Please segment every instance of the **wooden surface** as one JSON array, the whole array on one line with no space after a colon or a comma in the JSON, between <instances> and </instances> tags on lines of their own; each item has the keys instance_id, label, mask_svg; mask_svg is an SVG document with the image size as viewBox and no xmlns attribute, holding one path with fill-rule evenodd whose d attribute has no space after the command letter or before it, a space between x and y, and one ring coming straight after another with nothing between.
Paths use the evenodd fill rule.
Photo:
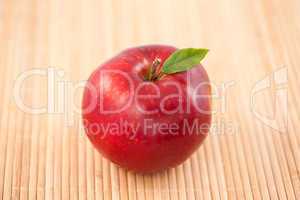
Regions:
<instances>
[{"instance_id":1,"label":"wooden surface","mask_svg":"<svg viewBox=\"0 0 300 200\"><path fill-rule=\"evenodd\" d=\"M263 0L259 1L243 0L220 0L216 1L200 0L154 0L150 1L130 0L40 1L36 0L0 0L0 104L0 196L4 199L171 199L300 199L300 164L299 105L300 29L300 0ZM71 100L65 102L58 99L58 83L55 84L55 92L48 94L46 76L33 76L24 81L21 91L23 101L28 105L37 107L47 105L47 97L55 95L55 109L66 108L63 113L30 114L20 110L13 95L15 81L19 80L22 73L34 68L52 68L63 70L63 77L56 75L57 81L70 81L71 86L86 78L101 63L123 49L132 46L155 43L168 44L181 48L186 47L207 47L211 50L204 63L213 83L220 87L228 85L226 92L216 94L213 101L217 111L213 117L213 122L216 126L199 150L186 162L174 169L151 175L140 175L125 171L110 163L94 150L82 131L80 123L80 114L72 109ZM271 76L271 87L254 96L255 105L251 106L252 89L259 85L265 85L260 80ZM279 69L280 77L284 76L285 68L288 72L288 83L280 86L281 90L276 86L276 74ZM80 104L82 90L78 89L73 98L76 106ZM288 91L287 122L284 113L285 91ZM275 121L263 121L262 116L275 117Z\"/></svg>"}]
</instances>

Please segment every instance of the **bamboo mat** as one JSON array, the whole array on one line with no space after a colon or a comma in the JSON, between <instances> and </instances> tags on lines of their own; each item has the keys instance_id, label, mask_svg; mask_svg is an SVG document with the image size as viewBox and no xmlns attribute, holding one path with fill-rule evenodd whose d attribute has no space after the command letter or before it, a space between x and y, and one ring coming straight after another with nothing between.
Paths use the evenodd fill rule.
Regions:
<instances>
[{"instance_id":1,"label":"bamboo mat","mask_svg":"<svg viewBox=\"0 0 300 200\"><path fill-rule=\"evenodd\" d=\"M1 105L0 120L0 196L4 199L160 199L198 199L300 199L300 156L299 113L300 21L300 0L263 0L259 1L243 0L221 0L217 1L197 0L166 0L162 1L116 0L64 0L41 1L35 0L0 0L0 101ZM152 43L173 45L179 48L190 47L200 47L209 48L210 52L203 63L215 87L213 125L211 132L201 147L183 164L173 169L152 175L143 175L125 171L112 164L93 149L83 132L80 121L80 115L74 107L79 108L83 89L73 87L82 80L86 80L92 71L101 63L126 47ZM48 113L30 114L20 107L14 95L15 86L25 73L37 69L40 74L27 75L20 90L20 103L37 108L45 108ZM55 85L49 88L45 73L51 74L55 73ZM59 83L66 83L68 90L70 99L64 97ZM47 102L54 102L47 106Z\"/></svg>"}]
</instances>

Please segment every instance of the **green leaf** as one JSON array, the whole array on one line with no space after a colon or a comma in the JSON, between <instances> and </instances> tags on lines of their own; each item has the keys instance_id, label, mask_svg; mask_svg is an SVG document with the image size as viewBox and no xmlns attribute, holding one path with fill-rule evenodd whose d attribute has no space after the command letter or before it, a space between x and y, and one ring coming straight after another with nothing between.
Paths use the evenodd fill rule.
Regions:
<instances>
[{"instance_id":1,"label":"green leaf","mask_svg":"<svg viewBox=\"0 0 300 200\"><path fill-rule=\"evenodd\" d=\"M205 57L209 50L207 49L184 48L176 51L168 57L164 64L162 68L162 72L165 74L172 74L174 73L186 71L194 67L199 64L201 60Z\"/></svg>"}]
</instances>

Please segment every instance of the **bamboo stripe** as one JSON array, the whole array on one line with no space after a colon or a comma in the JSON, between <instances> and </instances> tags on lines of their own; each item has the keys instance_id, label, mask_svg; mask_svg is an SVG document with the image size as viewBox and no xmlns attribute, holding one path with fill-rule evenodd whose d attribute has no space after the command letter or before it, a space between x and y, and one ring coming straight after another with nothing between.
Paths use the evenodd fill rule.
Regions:
<instances>
[{"instance_id":1,"label":"bamboo stripe","mask_svg":"<svg viewBox=\"0 0 300 200\"><path fill-rule=\"evenodd\" d=\"M251 199L300 199L300 166L299 103L300 27L299 18L300 2L296 0L279 1L220 0L219 2L199 0L182 1L178 0L152 1L92 0L84 1L76 0L70 1L0 0L0 102L2 106L0 110L0 199L83 199L146 200ZM57 99L66 97L60 89L70 90L78 81L85 80L97 66L123 49L133 46L152 43L169 44L180 48L189 47L206 47L211 50L203 64L209 75L212 82L219 87L221 83L235 81L226 91L226 103L220 98L213 98L213 105L218 112L213 115L213 125L217 125L217 129L212 129L204 143L188 160L178 167L154 174L140 174L124 170L113 164L96 151L85 135L81 122L81 114L73 110L73 101L76 106L80 107L82 90L78 89L69 99ZM54 90L55 112L59 109L63 109L63 113L49 113L38 115L27 113L17 106L14 96L14 83L22 72L35 68L46 70L50 67L61 70L65 73L55 79ZM254 115L254 111L272 118L276 115L275 105L284 106L284 99L275 101L277 88L274 72L283 67L287 67L288 75L288 83L282 86L288 93L288 120L280 112L275 124L288 129L279 130L265 123ZM47 78L42 76L36 76L25 81L21 92L25 105L38 107L46 105L49 93ZM250 108L251 91L257 83L267 77L271 77L272 88L257 94L254 108ZM60 81L70 81L68 85L61 85ZM220 126L223 121L226 128ZM229 130L232 125L235 129Z\"/></svg>"}]
</instances>

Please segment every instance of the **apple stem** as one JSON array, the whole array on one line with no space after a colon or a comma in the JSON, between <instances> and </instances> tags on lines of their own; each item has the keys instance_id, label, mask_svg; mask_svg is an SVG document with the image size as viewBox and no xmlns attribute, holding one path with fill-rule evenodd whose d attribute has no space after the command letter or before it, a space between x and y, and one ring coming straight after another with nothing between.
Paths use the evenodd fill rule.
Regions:
<instances>
[{"instance_id":1,"label":"apple stem","mask_svg":"<svg viewBox=\"0 0 300 200\"><path fill-rule=\"evenodd\" d=\"M161 63L161 59L157 58L155 58L153 62L148 71L146 80L151 81L157 80L158 78L159 76L160 78L160 72L161 68L160 70L159 66Z\"/></svg>"}]
</instances>

